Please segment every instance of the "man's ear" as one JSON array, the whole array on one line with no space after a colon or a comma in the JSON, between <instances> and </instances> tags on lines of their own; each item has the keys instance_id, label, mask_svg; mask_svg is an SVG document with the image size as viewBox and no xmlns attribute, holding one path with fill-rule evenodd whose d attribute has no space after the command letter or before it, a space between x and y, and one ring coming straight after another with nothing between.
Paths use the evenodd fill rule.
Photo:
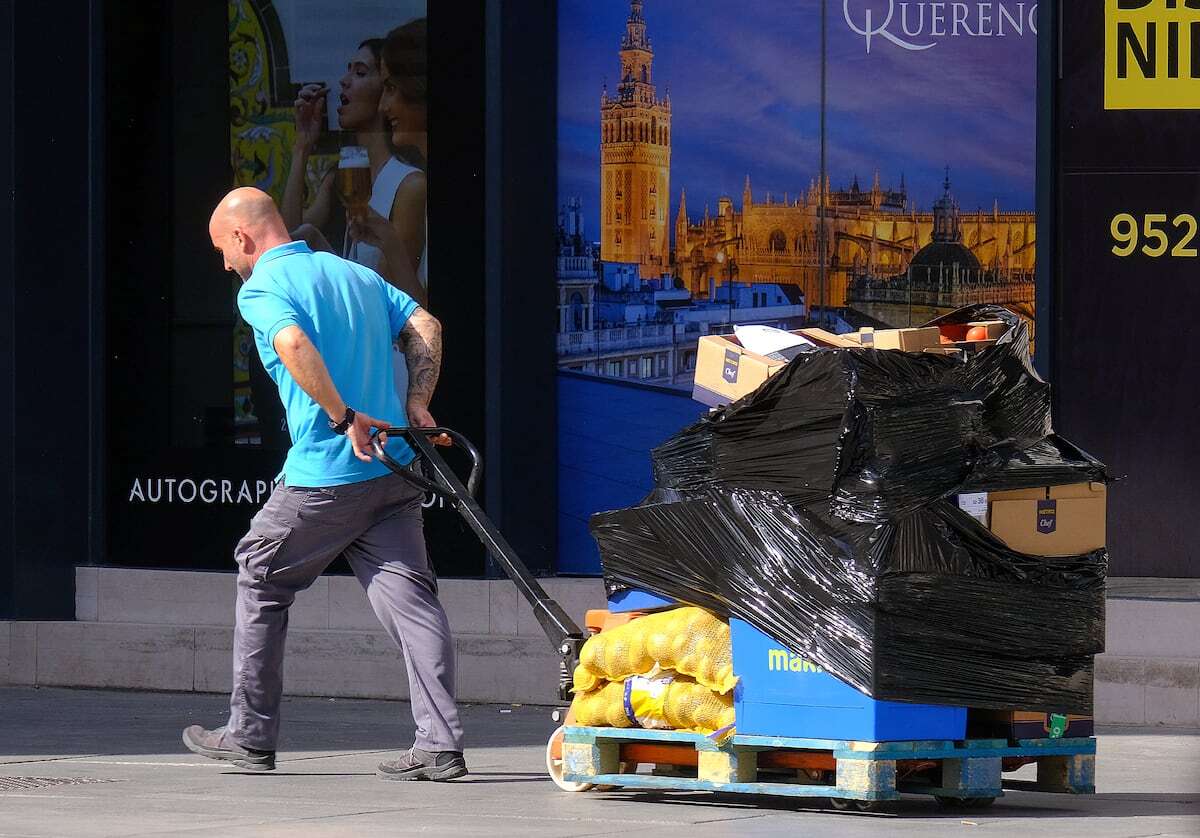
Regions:
<instances>
[{"instance_id":1,"label":"man's ear","mask_svg":"<svg viewBox=\"0 0 1200 838\"><path fill-rule=\"evenodd\" d=\"M253 250L253 241L239 228L235 228L232 233L234 239L243 253L248 254Z\"/></svg>"}]
</instances>

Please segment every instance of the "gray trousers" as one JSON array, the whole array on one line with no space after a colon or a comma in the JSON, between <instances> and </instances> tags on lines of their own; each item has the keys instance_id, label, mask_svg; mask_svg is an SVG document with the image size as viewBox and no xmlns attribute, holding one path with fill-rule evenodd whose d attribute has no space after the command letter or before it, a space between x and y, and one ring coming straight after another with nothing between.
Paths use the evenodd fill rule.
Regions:
<instances>
[{"instance_id":1,"label":"gray trousers","mask_svg":"<svg viewBox=\"0 0 1200 838\"><path fill-rule=\"evenodd\" d=\"M411 706L416 727L415 747L432 751L462 751L462 732L454 696L454 655L448 620L437 596L437 582L425 550L420 491L396 475L389 475L369 481L325 488L276 487L234 551L239 568L233 658L233 687L227 731L234 741L246 747L275 751L279 728L284 648L290 607L297 593L309 587L335 558L345 555L384 628L403 652L409 681Z\"/></svg>"}]
</instances>

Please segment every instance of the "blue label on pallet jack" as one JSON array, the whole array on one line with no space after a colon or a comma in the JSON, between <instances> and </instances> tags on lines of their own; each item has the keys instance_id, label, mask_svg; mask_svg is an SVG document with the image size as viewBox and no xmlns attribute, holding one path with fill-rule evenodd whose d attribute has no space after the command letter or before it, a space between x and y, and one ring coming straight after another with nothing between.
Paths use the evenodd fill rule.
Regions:
<instances>
[{"instance_id":1,"label":"blue label on pallet jack","mask_svg":"<svg viewBox=\"0 0 1200 838\"><path fill-rule=\"evenodd\" d=\"M966 708L875 700L837 679L812 662L791 653L767 635L741 620L731 619L734 670L740 681L735 693L736 726L738 734L869 741L954 740L966 738Z\"/></svg>"}]
</instances>

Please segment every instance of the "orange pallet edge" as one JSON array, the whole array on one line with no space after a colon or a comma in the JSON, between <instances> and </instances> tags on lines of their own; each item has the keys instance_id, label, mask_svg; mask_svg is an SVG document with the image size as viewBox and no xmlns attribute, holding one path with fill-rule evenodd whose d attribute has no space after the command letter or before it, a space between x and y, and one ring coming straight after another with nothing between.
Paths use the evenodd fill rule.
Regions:
<instances>
[{"instance_id":1,"label":"orange pallet edge","mask_svg":"<svg viewBox=\"0 0 1200 838\"><path fill-rule=\"evenodd\" d=\"M698 762L697 750L691 745L672 745L652 743L625 743L620 746L620 758L621 762L685 766L696 766Z\"/></svg>"},{"instance_id":2,"label":"orange pallet edge","mask_svg":"<svg viewBox=\"0 0 1200 838\"><path fill-rule=\"evenodd\" d=\"M590 633L597 633L624 625L639 617L644 616L644 612L632 611L634 612L613 613L605 609L590 609L586 612L584 622L586 630Z\"/></svg>"}]
</instances>

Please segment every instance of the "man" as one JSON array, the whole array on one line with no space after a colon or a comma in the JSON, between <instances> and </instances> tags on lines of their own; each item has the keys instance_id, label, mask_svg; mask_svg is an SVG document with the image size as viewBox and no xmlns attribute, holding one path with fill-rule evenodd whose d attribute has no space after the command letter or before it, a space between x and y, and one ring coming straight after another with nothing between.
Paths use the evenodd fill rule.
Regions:
<instances>
[{"instance_id":1,"label":"man","mask_svg":"<svg viewBox=\"0 0 1200 838\"><path fill-rule=\"evenodd\" d=\"M385 629L404 652L417 731L414 746L399 760L381 763L376 774L382 778L447 780L466 775L460 720L454 698L453 648L446 615L436 596L436 579L426 556L421 517L422 493L369 455L370 431L392 425L435 426L427 408L441 368L440 323L371 270L328 253L315 253L303 242L293 242L270 196L254 188L230 191L211 216L210 235L226 266L244 280L237 303L254 336L264 366L279 388L292 441L279 482L234 552L239 571L234 646L234 679L228 723L213 731L194 725L183 731L184 744L196 753L253 770L273 770L280 714L283 654L289 608L298 592L310 586L337 556L345 555ZM406 407L393 387L391 346L398 335L410 370ZM415 457L406 441L393 440L391 453L401 464Z\"/></svg>"}]
</instances>

